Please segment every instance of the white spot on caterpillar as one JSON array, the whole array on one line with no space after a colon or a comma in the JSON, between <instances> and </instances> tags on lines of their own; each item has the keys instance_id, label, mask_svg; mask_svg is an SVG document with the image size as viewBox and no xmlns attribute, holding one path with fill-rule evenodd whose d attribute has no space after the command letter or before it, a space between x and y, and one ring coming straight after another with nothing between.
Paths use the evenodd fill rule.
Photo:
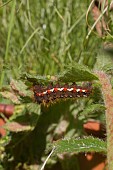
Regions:
<instances>
[{"instance_id":1,"label":"white spot on caterpillar","mask_svg":"<svg viewBox=\"0 0 113 170\"><path fill-rule=\"evenodd\" d=\"M82 90L82 92L86 92L86 90Z\"/></svg>"},{"instance_id":2,"label":"white spot on caterpillar","mask_svg":"<svg viewBox=\"0 0 113 170\"><path fill-rule=\"evenodd\" d=\"M46 91L44 92L43 93L43 94L47 94L47 91Z\"/></svg>"},{"instance_id":3,"label":"white spot on caterpillar","mask_svg":"<svg viewBox=\"0 0 113 170\"><path fill-rule=\"evenodd\" d=\"M80 89L76 89L77 92L80 92Z\"/></svg>"},{"instance_id":4,"label":"white spot on caterpillar","mask_svg":"<svg viewBox=\"0 0 113 170\"><path fill-rule=\"evenodd\" d=\"M83 95L83 97L87 97L87 95Z\"/></svg>"},{"instance_id":5,"label":"white spot on caterpillar","mask_svg":"<svg viewBox=\"0 0 113 170\"><path fill-rule=\"evenodd\" d=\"M67 89L67 91L73 91L73 88L69 88L71 89Z\"/></svg>"},{"instance_id":6,"label":"white spot on caterpillar","mask_svg":"<svg viewBox=\"0 0 113 170\"><path fill-rule=\"evenodd\" d=\"M51 91L49 92L54 92L54 88L49 90Z\"/></svg>"},{"instance_id":7,"label":"white spot on caterpillar","mask_svg":"<svg viewBox=\"0 0 113 170\"><path fill-rule=\"evenodd\" d=\"M63 88L58 88L58 91L63 91L65 89Z\"/></svg>"}]
</instances>

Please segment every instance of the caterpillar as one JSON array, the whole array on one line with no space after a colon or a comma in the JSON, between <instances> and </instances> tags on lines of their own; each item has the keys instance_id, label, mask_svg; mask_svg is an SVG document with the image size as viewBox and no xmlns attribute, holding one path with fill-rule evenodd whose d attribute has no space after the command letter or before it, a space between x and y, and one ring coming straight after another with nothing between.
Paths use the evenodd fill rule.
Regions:
<instances>
[{"instance_id":1,"label":"caterpillar","mask_svg":"<svg viewBox=\"0 0 113 170\"><path fill-rule=\"evenodd\" d=\"M33 89L34 95L36 102L40 104L43 103L47 103L51 101L55 101L56 99L65 98L71 98L84 97L88 97L92 91L92 87L90 83L86 86L83 87L79 86L75 83L74 83L70 85L66 84L62 85L58 84L54 85L51 84L47 86L47 87L40 84L36 85L34 85Z\"/></svg>"}]
</instances>

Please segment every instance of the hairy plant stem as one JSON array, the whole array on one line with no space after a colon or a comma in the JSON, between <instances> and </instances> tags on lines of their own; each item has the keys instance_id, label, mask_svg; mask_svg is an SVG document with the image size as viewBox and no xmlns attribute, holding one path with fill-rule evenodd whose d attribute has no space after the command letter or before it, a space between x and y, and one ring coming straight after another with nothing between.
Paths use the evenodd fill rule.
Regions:
<instances>
[{"instance_id":1,"label":"hairy plant stem","mask_svg":"<svg viewBox=\"0 0 113 170\"><path fill-rule=\"evenodd\" d=\"M107 137L107 156L108 168L109 170L113 170L113 94L112 87L109 80L108 76L103 72L102 71L97 73L100 81L102 85L102 91L103 95L106 108L106 121Z\"/></svg>"}]
</instances>

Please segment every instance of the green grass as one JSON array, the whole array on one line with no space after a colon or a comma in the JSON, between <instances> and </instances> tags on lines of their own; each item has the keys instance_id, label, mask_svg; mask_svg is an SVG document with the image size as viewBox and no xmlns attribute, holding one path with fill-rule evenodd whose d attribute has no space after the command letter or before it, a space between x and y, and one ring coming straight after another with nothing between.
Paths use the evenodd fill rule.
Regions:
<instances>
[{"instance_id":1,"label":"green grass","mask_svg":"<svg viewBox=\"0 0 113 170\"><path fill-rule=\"evenodd\" d=\"M1 55L2 59L6 53L6 64L11 67L14 65L17 67L22 67L27 72L35 74L47 75L48 74L52 75L62 70L65 64L68 64L74 61L78 61L81 63L92 66L91 64L95 61L95 56L91 56L91 50L95 48L99 39L93 36L93 41L88 42L87 46L84 47L85 38L87 34L87 26L85 20L85 15L87 8L87 3L83 2L79 3L78 1L74 2L73 0L69 1L55 2L49 1L46 3L39 1L38 2L35 0L32 2L29 0L23 3L16 2L16 7L14 17L13 28L11 21L13 19L10 14L11 8L14 2L14 0L7 5L1 8L1 27L2 25L1 34L1 40L3 39L1 46ZM10 42L8 41L10 36ZM90 50L88 47L90 44ZM12 73L13 75L13 68Z\"/></svg>"}]
</instances>

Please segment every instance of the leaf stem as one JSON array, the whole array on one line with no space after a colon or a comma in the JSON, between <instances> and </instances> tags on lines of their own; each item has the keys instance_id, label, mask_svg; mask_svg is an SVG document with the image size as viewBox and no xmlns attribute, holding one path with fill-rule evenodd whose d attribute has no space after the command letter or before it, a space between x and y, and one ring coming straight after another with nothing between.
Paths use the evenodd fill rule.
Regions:
<instances>
[{"instance_id":1,"label":"leaf stem","mask_svg":"<svg viewBox=\"0 0 113 170\"><path fill-rule=\"evenodd\" d=\"M49 158L50 158L54 151L56 147L54 145L52 150L44 162L40 170L44 170L46 164Z\"/></svg>"}]
</instances>

